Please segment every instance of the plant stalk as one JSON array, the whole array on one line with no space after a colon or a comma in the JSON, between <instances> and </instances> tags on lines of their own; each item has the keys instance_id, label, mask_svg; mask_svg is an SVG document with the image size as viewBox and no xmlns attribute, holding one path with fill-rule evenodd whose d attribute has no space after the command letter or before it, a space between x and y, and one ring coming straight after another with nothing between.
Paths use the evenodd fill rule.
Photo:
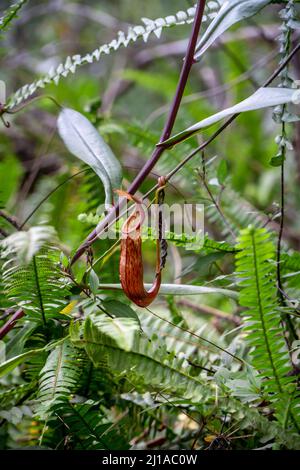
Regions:
<instances>
[{"instance_id":1,"label":"plant stalk","mask_svg":"<svg viewBox=\"0 0 300 470\"><path fill-rule=\"evenodd\" d=\"M163 131L159 142L161 143L169 138L173 129L180 106L181 102L194 60L194 56L205 7L206 3L206 0L198 0L193 26L191 34L177 87ZM163 146L157 146L154 151L151 157L144 166L133 181L128 189L128 193L133 195L139 188L148 176L155 165L167 147ZM79 248L75 254L71 262L71 265L77 261L84 252L87 247L91 245L96 238L98 233L105 228L107 224L113 220L116 214L118 214L122 206L122 198L118 205L112 208L104 221L100 223L83 244Z\"/></svg>"},{"instance_id":2,"label":"plant stalk","mask_svg":"<svg viewBox=\"0 0 300 470\"><path fill-rule=\"evenodd\" d=\"M0 329L0 340L2 340L6 335L14 326L17 321L25 315L24 311L22 309L18 309L11 317Z\"/></svg>"}]
</instances>

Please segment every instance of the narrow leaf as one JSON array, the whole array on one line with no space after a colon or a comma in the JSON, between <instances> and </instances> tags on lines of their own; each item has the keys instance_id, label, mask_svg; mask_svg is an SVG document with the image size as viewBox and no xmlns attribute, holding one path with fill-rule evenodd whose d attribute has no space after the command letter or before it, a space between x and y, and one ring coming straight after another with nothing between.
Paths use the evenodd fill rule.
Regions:
<instances>
[{"instance_id":1,"label":"narrow leaf","mask_svg":"<svg viewBox=\"0 0 300 470\"><path fill-rule=\"evenodd\" d=\"M99 286L99 279L97 274L96 273L92 268L89 274L89 282L90 288L93 294L96 294Z\"/></svg>"},{"instance_id":2,"label":"narrow leaf","mask_svg":"<svg viewBox=\"0 0 300 470\"><path fill-rule=\"evenodd\" d=\"M210 24L197 45L196 51L198 51L195 57L197 59L214 43L219 36L220 36L233 25L247 18L251 17L257 13L268 4L270 3L270 0L230 0L225 2L215 18Z\"/></svg>"},{"instance_id":3,"label":"narrow leaf","mask_svg":"<svg viewBox=\"0 0 300 470\"><path fill-rule=\"evenodd\" d=\"M24 353L14 357L0 364L0 377L8 373L24 362L30 357L43 351L44 350L42 347L41 349L37 349L28 351Z\"/></svg>"},{"instance_id":4,"label":"narrow leaf","mask_svg":"<svg viewBox=\"0 0 300 470\"><path fill-rule=\"evenodd\" d=\"M129 306L123 303L116 300L107 300L102 302L102 305L108 313L113 315L115 316L131 318L137 322L139 323L139 319L135 311Z\"/></svg>"},{"instance_id":5,"label":"narrow leaf","mask_svg":"<svg viewBox=\"0 0 300 470\"><path fill-rule=\"evenodd\" d=\"M175 144L178 140L182 141L190 137L202 129L209 127L223 119L232 115L241 113L289 103L297 99L297 90L288 88L269 88L261 87L253 94L241 102L229 108L223 110L201 121L179 133L162 143L165 144Z\"/></svg>"},{"instance_id":6,"label":"narrow leaf","mask_svg":"<svg viewBox=\"0 0 300 470\"><path fill-rule=\"evenodd\" d=\"M227 289L212 287L198 286L194 285L166 284L161 284L159 295L190 295L213 294L221 294L234 299L238 298L238 293L234 291ZM99 287L101 289L122 290L121 284L100 284ZM145 284L145 289L150 289L152 285L150 284Z\"/></svg>"},{"instance_id":7,"label":"narrow leaf","mask_svg":"<svg viewBox=\"0 0 300 470\"><path fill-rule=\"evenodd\" d=\"M91 167L100 178L104 186L106 196L105 203L110 205L113 200L113 189L117 189L121 186L122 172L121 165L110 148L105 142L99 134L96 128L80 113L71 109L63 109L58 118L58 127L59 133L66 146L71 153Z\"/></svg>"}]
</instances>

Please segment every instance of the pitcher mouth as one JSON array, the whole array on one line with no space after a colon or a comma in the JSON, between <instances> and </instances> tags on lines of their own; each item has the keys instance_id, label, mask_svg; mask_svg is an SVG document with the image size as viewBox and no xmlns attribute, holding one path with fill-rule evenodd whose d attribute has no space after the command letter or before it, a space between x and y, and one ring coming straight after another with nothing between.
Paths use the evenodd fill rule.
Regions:
<instances>
[{"instance_id":1,"label":"pitcher mouth","mask_svg":"<svg viewBox=\"0 0 300 470\"><path fill-rule=\"evenodd\" d=\"M145 212L141 205L139 204L138 203L134 213L127 219L123 225L122 230L122 235L126 235L125 236L126 239L129 235L131 238L136 238L133 234L138 232L139 235L140 231L140 230L143 223L145 219ZM137 219L135 223L133 222Z\"/></svg>"}]
</instances>

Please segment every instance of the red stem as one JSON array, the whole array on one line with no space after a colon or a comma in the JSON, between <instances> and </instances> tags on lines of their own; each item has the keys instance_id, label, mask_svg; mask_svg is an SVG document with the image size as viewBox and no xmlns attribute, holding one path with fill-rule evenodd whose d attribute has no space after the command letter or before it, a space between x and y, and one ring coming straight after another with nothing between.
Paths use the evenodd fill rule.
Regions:
<instances>
[{"instance_id":1,"label":"red stem","mask_svg":"<svg viewBox=\"0 0 300 470\"><path fill-rule=\"evenodd\" d=\"M11 317L0 329L0 340L2 340L6 335L14 326L17 320L18 320L24 316L25 314L23 310L22 309L18 309Z\"/></svg>"},{"instance_id":2,"label":"red stem","mask_svg":"<svg viewBox=\"0 0 300 470\"><path fill-rule=\"evenodd\" d=\"M206 0L198 0L193 26L185 58L183 64L175 95L168 115L167 120L160 139L160 143L168 139L171 135L185 89L191 69L194 63L194 55L206 3ZM103 231L108 224L114 220L116 214L118 214L122 204L121 202L111 210L104 220L100 222L96 228L92 231L84 243L79 247L72 260L71 264L75 263L89 246L97 239L97 235ZM133 194L136 192L148 176L166 148L165 146L156 147L151 157L145 164L131 184L128 189L128 193Z\"/></svg>"}]
</instances>

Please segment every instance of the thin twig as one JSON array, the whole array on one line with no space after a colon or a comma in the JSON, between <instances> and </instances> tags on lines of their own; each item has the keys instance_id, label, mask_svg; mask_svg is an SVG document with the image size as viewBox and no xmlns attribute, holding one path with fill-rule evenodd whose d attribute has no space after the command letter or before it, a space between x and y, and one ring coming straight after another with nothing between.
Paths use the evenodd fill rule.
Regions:
<instances>
[{"instance_id":1,"label":"thin twig","mask_svg":"<svg viewBox=\"0 0 300 470\"><path fill-rule=\"evenodd\" d=\"M223 221L230 233L234 241L236 239L236 235L233 230L226 218L221 208L219 203L214 196L211 190L207 181L206 174L205 170L202 173L198 171L198 173L205 188L210 198L216 209ZM203 155L203 160L202 158L203 164L203 168L205 169L205 161L204 154Z\"/></svg>"},{"instance_id":2,"label":"thin twig","mask_svg":"<svg viewBox=\"0 0 300 470\"><path fill-rule=\"evenodd\" d=\"M192 302L188 300L181 300L176 303L180 306L186 307L191 309L201 314L210 315L215 317L219 319L226 320L232 322L237 326L241 325L241 320L238 316L230 314L215 308L208 305L200 304L195 304Z\"/></svg>"},{"instance_id":3,"label":"thin twig","mask_svg":"<svg viewBox=\"0 0 300 470\"><path fill-rule=\"evenodd\" d=\"M85 169L81 170L67 178L53 189L44 197L43 197L26 218L20 225L20 229L22 229L33 215L47 199L65 184L75 177L85 172L91 171L90 167Z\"/></svg>"},{"instance_id":4,"label":"thin twig","mask_svg":"<svg viewBox=\"0 0 300 470\"><path fill-rule=\"evenodd\" d=\"M8 232L7 232L2 228L0 226L0 235L4 238L6 238L8 236Z\"/></svg>"},{"instance_id":5,"label":"thin twig","mask_svg":"<svg viewBox=\"0 0 300 470\"><path fill-rule=\"evenodd\" d=\"M244 365L247 362L233 354L209 340L201 336L174 323L162 317L147 307L145 308L153 315L161 320L178 329L193 336L202 341L203 341L217 349L227 354Z\"/></svg>"},{"instance_id":6,"label":"thin twig","mask_svg":"<svg viewBox=\"0 0 300 470\"><path fill-rule=\"evenodd\" d=\"M196 92L184 97L182 101L181 106L190 104L203 98L212 98L231 90L235 86L248 80L252 73L259 68L265 67L269 63L277 56L277 52L272 51L271 53L257 61L254 65L245 72L240 75L232 80L222 85L217 86L209 89L202 92ZM162 115L168 111L168 107L164 105L154 110L145 121L146 128L148 127L157 119Z\"/></svg>"},{"instance_id":7,"label":"thin twig","mask_svg":"<svg viewBox=\"0 0 300 470\"><path fill-rule=\"evenodd\" d=\"M2 217L4 219L11 225L18 230L20 230L20 225L15 217L8 214L5 211L1 210L0 211L0 217Z\"/></svg>"}]
</instances>

